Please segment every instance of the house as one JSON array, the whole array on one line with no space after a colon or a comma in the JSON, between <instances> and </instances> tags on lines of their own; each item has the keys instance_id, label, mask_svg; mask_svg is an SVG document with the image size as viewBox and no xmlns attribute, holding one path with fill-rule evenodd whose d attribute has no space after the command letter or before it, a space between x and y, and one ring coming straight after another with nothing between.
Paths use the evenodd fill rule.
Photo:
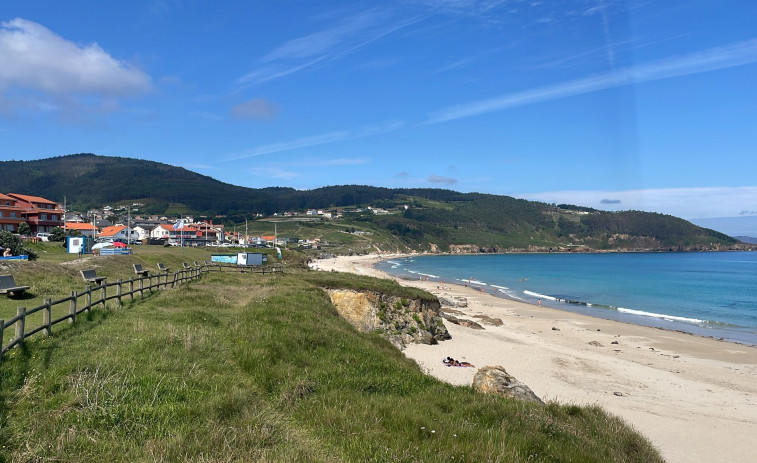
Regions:
<instances>
[{"instance_id":1,"label":"house","mask_svg":"<svg viewBox=\"0 0 757 463\"><path fill-rule=\"evenodd\" d=\"M17 205L18 199L6 195L0 194L0 230L7 231L14 233L17 233L19 224L23 221L22 214L23 210Z\"/></svg>"},{"instance_id":2,"label":"house","mask_svg":"<svg viewBox=\"0 0 757 463\"><path fill-rule=\"evenodd\" d=\"M198 237L198 230L194 227L184 225L183 228L173 228L177 225L166 224L162 224L152 230L150 237L156 239L165 239L171 241L178 241L196 240Z\"/></svg>"},{"instance_id":3,"label":"house","mask_svg":"<svg viewBox=\"0 0 757 463\"><path fill-rule=\"evenodd\" d=\"M173 231L173 225L165 224L161 224L153 229L150 233L150 237L154 239L168 239L171 231Z\"/></svg>"},{"instance_id":4,"label":"house","mask_svg":"<svg viewBox=\"0 0 757 463\"><path fill-rule=\"evenodd\" d=\"M138 235L138 239L145 241L151 237L151 232L157 227L153 226L143 225L139 225L132 228Z\"/></svg>"},{"instance_id":5,"label":"house","mask_svg":"<svg viewBox=\"0 0 757 463\"><path fill-rule=\"evenodd\" d=\"M89 223L71 222L66 222L63 227L64 231L69 232L74 231L78 231L82 236L93 237L96 235L96 229L93 224Z\"/></svg>"},{"instance_id":6,"label":"house","mask_svg":"<svg viewBox=\"0 0 757 463\"><path fill-rule=\"evenodd\" d=\"M49 233L54 227L62 227L64 223L63 217L64 211L54 202L41 197L11 193L8 193L7 196L15 199L18 207L22 209L21 213L23 221L31 227L32 235L39 233Z\"/></svg>"},{"instance_id":7,"label":"house","mask_svg":"<svg viewBox=\"0 0 757 463\"><path fill-rule=\"evenodd\" d=\"M126 226L122 225L116 225L114 226L106 227L98 234L98 238L107 239L118 239L134 241L139 239L138 234L132 229Z\"/></svg>"}]
</instances>

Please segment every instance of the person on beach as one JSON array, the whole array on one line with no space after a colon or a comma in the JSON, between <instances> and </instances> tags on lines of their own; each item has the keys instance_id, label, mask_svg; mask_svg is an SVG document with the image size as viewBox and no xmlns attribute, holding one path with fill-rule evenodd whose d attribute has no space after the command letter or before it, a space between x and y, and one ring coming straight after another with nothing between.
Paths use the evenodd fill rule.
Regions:
<instances>
[{"instance_id":1,"label":"person on beach","mask_svg":"<svg viewBox=\"0 0 757 463\"><path fill-rule=\"evenodd\" d=\"M538 302L538 307L541 308L541 300L539 297Z\"/></svg>"}]
</instances>

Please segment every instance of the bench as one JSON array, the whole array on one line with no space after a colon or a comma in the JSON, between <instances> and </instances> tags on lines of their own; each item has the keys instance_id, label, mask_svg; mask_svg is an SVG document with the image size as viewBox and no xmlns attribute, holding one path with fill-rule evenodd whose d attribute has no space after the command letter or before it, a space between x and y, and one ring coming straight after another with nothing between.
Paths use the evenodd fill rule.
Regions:
<instances>
[{"instance_id":1,"label":"bench","mask_svg":"<svg viewBox=\"0 0 757 463\"><path fill-rule=\"evenodd\" d=\"M163 263L157 263L157 266L161 272L169 273L170 272L170 268L166 267Z\"/></svg>"},{"instance_id":2,"label":"bench","mask_svg":"<svg viewBox=\"0 0 757 463\"><path fill-rule=\"evenodd\" d=\"M80 270L83 279L87 282L91 282L97 284L95 285L99 285L108 278L106 277L97 276L97 275L94 269L90 269L86 270Z\"/></svg>"},{"instance_id":3,"label":"bench","mask_svg":"<svg viewBox=\"0 0 757 463\"><path fill-rule=\"evenodd\" d=\"M7 294L10 296L16 296L21 295L28 289L30 289L30 286L18 286L15 281L13 275L7 274L9 275L0 275L0 294Z\"/></svg>"},{"instance_id":4,"label":"bench","mask_svg":"<svg viewBox=\"0 0 757 463\"><path fill-rule=\"evenodd\" d=\"M141 264L133 264L135 274L141 277L145 277L149 276L149 270L145 270L143 269Z\"/></svg>"}]
</instances>

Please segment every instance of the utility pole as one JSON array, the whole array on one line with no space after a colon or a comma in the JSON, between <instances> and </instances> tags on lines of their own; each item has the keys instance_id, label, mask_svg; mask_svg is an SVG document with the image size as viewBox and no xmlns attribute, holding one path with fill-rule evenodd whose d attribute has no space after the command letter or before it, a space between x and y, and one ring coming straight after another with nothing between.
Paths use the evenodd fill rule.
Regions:
<instances>
[{"instance_id":1,"label":"utility pole","mask_svg":"<svg viewBox=\"0 0 757 463\"><path fill-rule=\"evenodd\" d=\"M248 232L248 220L249 219L245 218L245 240L244 245L245 253L247 250Z\"/></svg>"}]
</instances>

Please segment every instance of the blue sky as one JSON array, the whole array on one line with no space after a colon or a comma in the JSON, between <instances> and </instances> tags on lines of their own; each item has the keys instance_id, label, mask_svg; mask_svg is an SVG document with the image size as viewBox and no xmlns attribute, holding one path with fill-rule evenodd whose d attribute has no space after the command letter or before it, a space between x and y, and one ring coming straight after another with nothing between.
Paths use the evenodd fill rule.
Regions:
<instances>
[{"instance_id":1,"label":"blue sky","mask_svg":"<svg viewBox=\"0 0 757 463\"><path fill-rule=\"evenodd\" d=\"M146 159L178 165L229 183L250 187L287 186L304 189L344 183L393 187L429 187L507 195L556 203L566 202L610 210L634 209L667 213L686 218L757 216L757 1L515 0L260 1L212 2L172 0L119 2L106 0L69 2L4 0L0 9L0 159L30 160L81 152Z\"/></svg>"}]
</instances>

